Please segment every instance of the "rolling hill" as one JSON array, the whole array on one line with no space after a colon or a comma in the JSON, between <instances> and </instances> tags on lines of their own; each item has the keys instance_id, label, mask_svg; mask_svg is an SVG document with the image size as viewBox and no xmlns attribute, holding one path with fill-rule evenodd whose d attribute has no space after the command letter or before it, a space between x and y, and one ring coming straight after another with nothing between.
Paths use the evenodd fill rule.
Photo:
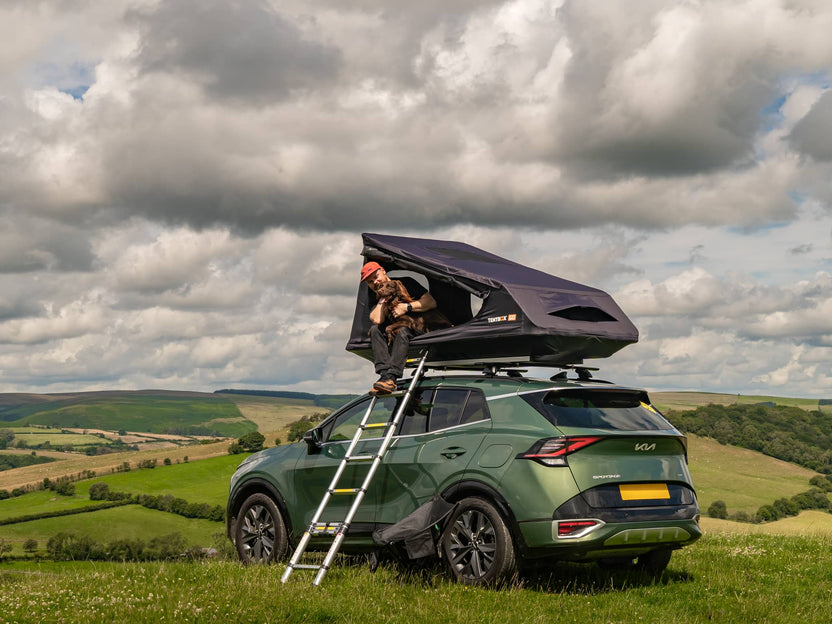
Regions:
<instances>
[{"instance_id":1,"label":"rolling hill","mask_svg":"<svg viewBox=\"0 0 832 624\"><path fill-rule=\"evenodd\" d=\"M255 425L244 417L234 401L226 396L214 394L155 390L138 391L112 391L38 395L0 394L0 427L18 427L36 425L63 428L145 432L161 434L201 435L223 437L237 437L255 429Z\"/></svg>"},{"instance_id":2,"label":"rolling hill","mask_svg":"<svg viewBox=\"0 0 832 624\"><path fill-rule=\"evenodd\" d=\"M211 394L146 391L142 392L81 393L70 395L0 395L0 429L19 424L31 426L67 418L124 428L130 424L161 426L187 422L199 427L229 419L228 424L244 425L246 431L256 428L267 436L266 445L273 445L275 435L284 439L287 426L302 417L326 411L314 398L237 393ZM228 456L228 440L210 443L92 456L70 453L40 451L61 461L0 472L0 489L23 483L37 483L45 479L95 469L96 479L77 482L74 497L63 497L41 491L0 502L0 518L89 505L88 490L95 481L106 481L114 491L181 497L195 503L223 504L228 481L242 456ZM752 514L762 505L806 491L815 472L753 451L719 443L709 437L689 435L690 467L703 512L716 500L724 500L730 513L741 511ZM145 525L137 532L146 538L180 527L202 544L223 526L204 520L170 519L168 514L130 506L0 527L0 539L12 540L18 552L26 535L36 535L40 540L50 531L70 528L95 534L106 534L108 524L129 525L131 517ZM811 510L796 517L757 526L702 518L707 531L832 532L832 515ZM737 396L696 393L654 393L653 398L660 407L682 409L714 403L729 405L737 402ZM158 465L153 470L114 471L125 463L134 466L144 459L157 459ZM818 402L785 399L782 404L799 405L808 410L817 409ZM741 403L755 404L769 402L752 400L762 398L778 403L777 397L740 398ZM171 459L171 465L162 465L163 458Z\"/></svg>"}]
</instances>

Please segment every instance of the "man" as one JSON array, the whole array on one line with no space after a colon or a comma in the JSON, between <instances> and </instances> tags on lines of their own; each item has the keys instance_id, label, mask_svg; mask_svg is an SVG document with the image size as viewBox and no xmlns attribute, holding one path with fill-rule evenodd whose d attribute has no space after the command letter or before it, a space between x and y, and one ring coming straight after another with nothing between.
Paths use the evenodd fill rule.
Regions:
<instances>
[{"instance_id":1,"label":"man","mask_svg":"<svg viewBox=\"0 0 832 624\"><path fill-rule=\"evenodd\" d=\"M388 394L396 391L396 381L402 374L406 360L410 339L421 332L405 328L398 332L392 344L388 346L387 339L383 326L397 318L410 312L424 312L438 307L436 302L429 292L414 279L405 277L400 280L414 300L410 303L399 303L391 312L392 318L387 318L387 312L384 305L385 300L377 300L375 293L381 284L391 281L384 268L375 261L365 263L361 270L361 281L367 283L371 291L371 302L372 307L369 318L372 323L370 334L376 373L380 375L379 380L374 385L371 394Z\"/></svg>"}]
</instances>

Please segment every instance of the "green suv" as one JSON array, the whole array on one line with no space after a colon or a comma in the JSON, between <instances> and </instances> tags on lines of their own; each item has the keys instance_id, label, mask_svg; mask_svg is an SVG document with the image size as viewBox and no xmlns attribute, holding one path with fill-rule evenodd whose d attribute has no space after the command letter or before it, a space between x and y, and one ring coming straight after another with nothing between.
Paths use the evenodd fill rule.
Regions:
<instances>
[{"instance_id":1,"label":"green suv","mask_svg":"<svg viewBox=\"0 0 832 624\"><path fill-rule=\"evenodd\" d=\"M515 371L504 374L426 376L420 381L401 419L392 442L347 533L341 552L366 552L378 548L372 532L401 521L437 494L455 506L439 528L437 550L456 579L469 584L489 583L506 577L524 562L535 559L593 561L660 574L668 564L672 551L700 538L699 511L687 464L686 439L651 405L646 392L589 379L582 369L578 380L560 374L547 381L525 378ZM227 530L243 562L280 561L304 534L373 397L365 395L335 412L297 443L268 449L247 457L232 477L227 508ZM389 422L403 395L378 396L368 423ZM320 522L342 522L352 501L350 496L332 497ZM360 487L368 466L348 463L338 487ZM373 454L383 440L366 431L354 453ZM332 538L314 537L309 548L327 549Z\"/></svg>"}]
</instances>

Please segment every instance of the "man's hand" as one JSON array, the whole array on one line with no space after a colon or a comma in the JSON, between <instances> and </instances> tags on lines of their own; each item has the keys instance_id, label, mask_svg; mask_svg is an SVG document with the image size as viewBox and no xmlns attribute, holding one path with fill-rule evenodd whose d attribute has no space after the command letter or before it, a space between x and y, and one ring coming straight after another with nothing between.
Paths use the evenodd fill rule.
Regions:
<instances>
[{"instance_id":1,"label":"man's hand","mask_svg":"<svg viewBox=\"0 0 832 624\"><path fill-rule=\"evenodd\" d=\"M407 303L398 303L393 310L393 314L394 318L398 318L407 313Z\"/></svg>"}]
</instances>

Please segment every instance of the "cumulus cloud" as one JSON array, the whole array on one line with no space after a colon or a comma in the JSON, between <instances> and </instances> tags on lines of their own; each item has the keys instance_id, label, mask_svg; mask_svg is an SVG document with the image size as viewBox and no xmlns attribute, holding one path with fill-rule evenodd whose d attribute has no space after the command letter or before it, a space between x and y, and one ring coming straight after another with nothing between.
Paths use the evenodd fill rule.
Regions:
<instances>
[{"instance_id":1,"label":"cumulus cloud","mask_svg":"<svg viewBox=\"0 0 832 624\"><path fill-rule=\"evenodd\" d=\"M822 0L687 3L513 0L394 3L366 0L221 2L120 0L104 3L55 2L5 2L0 12L0 328L0 389L167 385L200 389L241 383L355 391L371 373L343 351L353 312L363 230L463 240L539 269L610 290L642 331L642 341L608 362L625 379L665 387L755 388L780 383L816 394L826 391L832 268L831 161L832 10Z\"/></svg>"},{"instance_id":2,"label":"cumulus cloud","mask_svg":"<svg viewBox=\"0 0 832 624\"><path fill-rule=\"evenodd\" d=\"M817 101L808 113L796 124L789 137L792 142L799 151L819 161L832 161L832 91L826 91Z\"/></svg>"}]
</instances>

